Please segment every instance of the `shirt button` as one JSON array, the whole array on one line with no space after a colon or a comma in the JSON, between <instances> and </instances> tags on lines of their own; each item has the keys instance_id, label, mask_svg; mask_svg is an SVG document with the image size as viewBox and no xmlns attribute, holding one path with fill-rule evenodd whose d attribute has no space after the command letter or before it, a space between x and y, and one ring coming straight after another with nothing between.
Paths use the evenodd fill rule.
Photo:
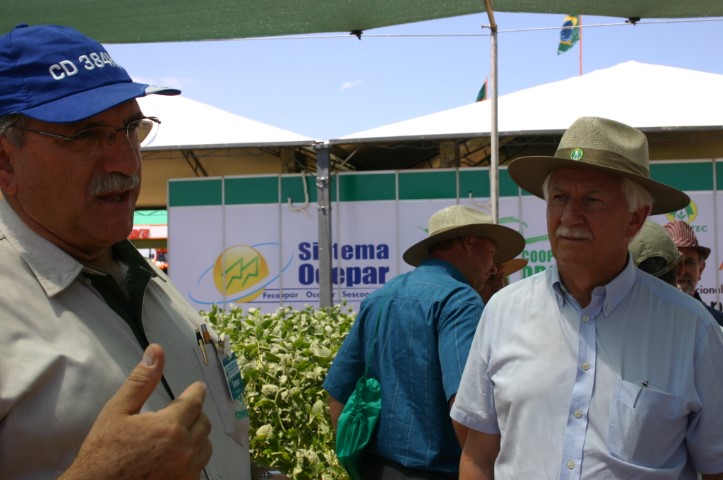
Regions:
<instances>
[{"instance_id":1,"label":"shirt button","mask_svg":"<svg viewBox=\"0 0 723 480\"><path fill-rule=\"evenodd\" d=\"M582 364L582 369L586 371L590 369L590 365L587 361Z\"/></svg>"},{"instance_id":2,"label":"shirt button","mask_svg":"<svg viewBox=\"0 0 723 480\"><path fill-rule=\"evenodd\" d=\"M86 277L83 280L84 285L89 286L92 284L92 280Z\"/></svg>"},{"instance_id":3,"label":"shirt button","mask_svg":"<svg viewBox=\"0 0 723 480\"><path fill-rule=\"evenodd\" d=\"M575 418L580 419L582 416L582 412L579 410L578 410L574 412L574 414Z\"/></svg>"},{"instance_id":4,"label":"shirt button","mask_svg":"<svg viewBox=\"0 0 723 480\"><path fill-rule=\"evenodd\" d=\"M588 315L584 315L582 318L583 321L585 322L589 322L590 319Z\"/></svg>"},{"instance_id":5,"label":"shirt button","mask_svg":"<svg viewBox=\"0 0 723 480\"><path fill-rule=\"evenodd\" d=\"M571 470L573 470L575 467L575 462L571 460L570 459L567 463L567 468Z\"/></svg>"}]
</instances>

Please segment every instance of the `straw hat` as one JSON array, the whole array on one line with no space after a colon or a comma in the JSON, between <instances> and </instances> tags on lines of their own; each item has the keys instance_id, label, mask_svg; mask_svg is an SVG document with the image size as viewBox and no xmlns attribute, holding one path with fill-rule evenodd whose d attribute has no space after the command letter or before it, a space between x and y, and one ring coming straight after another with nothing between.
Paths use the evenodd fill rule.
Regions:
<instances>
[{"instance_id":1,"label":"straw hat","mask_svg":"<svg viewBox=\"0 0 723 480\"><path fill-rule=\"evenodd\" d=\"M554 156L541 156L521 157L511 162L508 169L509 174L520 187L543 199L542 185L549 173L560 168L584 168L631 179L649 191L654 200L651 215L675 211L685 208L690 202L688 195L681 191L650 179L648 145L646 137L640 130L612 120L596 117L582 117L575 121L564 134Z\"/></svg>"},{"instance_id":2,"label":"straw hat","mask_svg":"<svg viewBox=\"0 0 723 480\"><path fill-rule=\"evenodd\" d=\"M415 267L429 256L429 249L434 245L444 240L466 236L476 236L490 239L496 243L496 251L493 261L498 264L515 257L523 250L525 242L524 237L516 231L510 228L494 224L491 217L478 210L466 206L454 205L441 210L431 216L428 222L428 237L409 247L403 254L404 261Z\"/></svg>"},{"instance_id":3,"label":"straw hat","mask_svg":"<svg viewBox=\"0 0 723 480\"><path fill-rule=\"evenodd\" d=\"M502 272L504 276L510 275L520 270L525 267L528 263L528 259L517 258L513 258L502 263L499 268Z\"/></svg>"},{"instance_id":4,"label":"straw hat","mask_svg":"<svg viewBox=\"0 0 723 480\"><path fill-rule=\"evenodd\" d=\"M644 224L640 231L629 245L629 250L636 266L641 265L645 261L651 258L660 257L664 259L666 263L665 267L658 271L649 273L654 276L659 277L677 267L683 256L679 251L666 229L654 221L647 220Z\"/></svg>"},{"instance_id":5,"label":"straw hat","mask_svg":"<svg viewBox=\"0 0 723 480\"><path fill-rule=\"evenodd\" d=\"M711 249L699 245L697 238L693 230L688 223L680 220L676 220L665 225L664 228L671 238L677 248L694 248L704 260L710 255Z\"/></svg>"}]
</instances>

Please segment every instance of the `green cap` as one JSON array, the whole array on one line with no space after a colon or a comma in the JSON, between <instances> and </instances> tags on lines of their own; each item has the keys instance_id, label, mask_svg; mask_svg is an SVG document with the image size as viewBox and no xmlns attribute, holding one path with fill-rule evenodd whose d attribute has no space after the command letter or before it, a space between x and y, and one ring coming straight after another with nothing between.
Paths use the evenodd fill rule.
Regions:
<instances>
[{"instance_id":1,"label":"green cap","mask_svg":"<svg viewBox=\"0 0 723 480\"><path fill-rule=\"evenodd\" d=\"M659 277L677 267L678 264L682 257L670 236L662 226L652 220L647 220L638 234L629 245L629 250L636 266L639 266L644 261L655 257L659 257L665 260L665 266L654 272L647 272L654 276Z\"/></svg>"}]
</instances>

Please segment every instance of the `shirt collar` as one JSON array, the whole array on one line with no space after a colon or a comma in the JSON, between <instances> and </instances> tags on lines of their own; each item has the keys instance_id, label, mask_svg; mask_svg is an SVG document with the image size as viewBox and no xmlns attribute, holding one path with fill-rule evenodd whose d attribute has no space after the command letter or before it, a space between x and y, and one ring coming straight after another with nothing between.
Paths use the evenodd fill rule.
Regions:
<instances>
[{"instance_id":1,"label":"shirt collar","mask_svg":"<svg viewBox=\"0 0 723 480\"><path fill-rule=\"evenodd\" d=\"M422 267L438 267L443 269L450 275L457 280L464 283L469 285L469 283L462 273L451 264L443 260L438 259L434 258L427 258L421 262L417 268Z\"/></svg>"},{"instance_id":2,"label":"shirt collar","mask_svg":"<svg viewBox=\"0 0 723 480\"><path fill-rule=\"evenodd\" d=\"M620 303L632 289L636 278L636 268L629 253L628 252L626 265L622 272L606 285L596 287L593 292L593 295L604 295L604 302L602 309L605 316L608 316ZM576 304L560 280L559 271L556 264L550 268L552 286L555 292L557 301L560 308L564 306L566 302Z\"/></svg>"},{"instance_id":3,"label":"shirt collar","mask_svg":"<svg viewBox=\"0 0 723 480\"><path fill-rule=\"evenodd\" d=\"M8 202L3 200L0 204L0 239L4 238L13 245L35 276L48 297L53 297L70 286L84 268L82 264L51 242L37 234L25 224L11 207ZM115 256L131 267L136 266L151 271L155 277L155 272L127 239L113 246Z\"/></svg>"},{"instance_id":4,"label":"shirt collar","mask_svg":"<svg viewBox=\"0 0 723 480\"><path fill-rule=\"evenodd\" d=\"M19 253L49 297L54 296L69 286L77 277L83 267L80 263L61 249L32 230L20 218L12 208L7 201L0 201L0 236L8 240Z\"/></svg>"}]
</instances>

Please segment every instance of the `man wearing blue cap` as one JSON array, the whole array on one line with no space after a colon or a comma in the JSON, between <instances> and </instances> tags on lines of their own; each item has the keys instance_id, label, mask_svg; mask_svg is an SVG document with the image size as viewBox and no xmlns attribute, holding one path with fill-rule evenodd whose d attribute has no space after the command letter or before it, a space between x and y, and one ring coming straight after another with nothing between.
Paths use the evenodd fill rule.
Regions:
<instances>
[{"instance_id":1,"label":"man wearing blue cap","mask_svg":"<svg viewBox=\"0 0 723 480\"><path fill-rule=\"evenodd\" d=\"M175 95L181 92L133 82L124 69L113 61L101 44L66 26L21 26L0 37L0 186L4 199L0 204L0 307L4 337L0 347L0 479L97 478L247 479L250 475L246 434L215 361L203 358L194 333L200 319L162 272L150 266L126 239L132 229L134 209L140 190L141 167L140 144L160 120L143 115L135 98L151 94Z\"/></svg>"}]
</instances>

